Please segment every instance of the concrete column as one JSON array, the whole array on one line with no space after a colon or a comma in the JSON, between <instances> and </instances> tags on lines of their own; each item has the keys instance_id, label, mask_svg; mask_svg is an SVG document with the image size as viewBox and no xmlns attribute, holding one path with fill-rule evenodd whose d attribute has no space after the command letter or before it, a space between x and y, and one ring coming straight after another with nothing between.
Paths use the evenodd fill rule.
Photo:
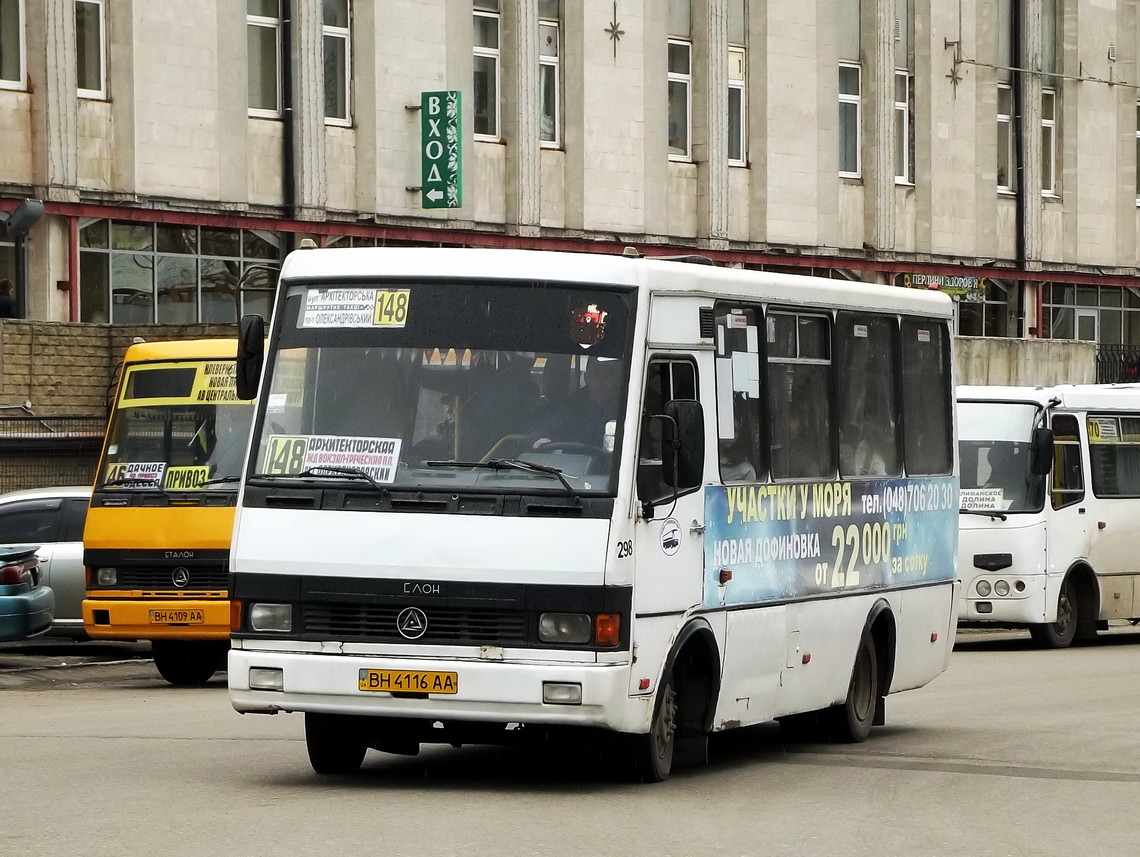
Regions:
<instances>
[{"instance_id":1,"label":"concrete column","mask_svg":"<svg viewBox=\"0 0 1140 857\"><path fill-rule=\"evenodd\" d=\"M766 179L768 166L768 92L766 83L768 56L768 21L766 5L754 2L746 4L748 42L747 47L747 156L750 186L748 223L750 240L761 243L767 240L768 204Z\"/></svg>"},{"instance_id":2,"label":"concrete column","mask_svg":"<svg viewBox=\"0 0 1140 857\"><path fill-rule=\"evenodd\" d=\"M564 220L566 229L579 230L584 226L586 148L585 119L586 114L585 47L586 25L586 4L581 0L563 0L561 12L563 16L561 55L563 78L563 114L562 143L565 151L564 194Z\"/></svg>"},{"instance_id":3,"label":"concrete column","mask_svg":"<svg viewBox=\"0 0 1140 857\"><path fill-rule=\"evenodd\" d=\"M1039 73L1021 73L1019 84L1022 111L1020 121L1023 142L1019 156L1024 160L1019 163L1020 183L1017 189L1023 199L1024 258L1035 263L1026 266L1039 269L1042 249L1041 186L1041 103L1042 81ZM1014 0L1021 4L1021 66L1033 72L1040 72L1042 67L1042 15L1041 0Z\"/></svg>"},{"instance_id":4,"label":"concrete column","mask_svg":"<svg viewBox=\"0 0 1140 857\"><path fill-rule=\"evenodd\" d=\"M894 9L893 0L862 0L862 50L864 58L862 80L864 215L864 230L868 241L877 251L894 249L896 211L894 195L895 181L894 177L895 147L893 95L894 73L894 56L893 33Z\"/></svg>"},{"instance_id":5,"label":"concrete column","mask_svg":"<svg viewBox=\"0 0 1140 857\"><path fill-rule=\"evenodd\" d=\"M728 236L728 120L727 93L728 71L727 53L728 35L728 0L695 0L693 7L694 75L693 88L693 158L698 166L697 187L697 236L704 238L726 240Z\"/></svg>"},{"instance_id":6,"label":"concrete column","mask_svg":"<svg viewBox=\"0 0 1140 857\"><path fill-rule=\"evenodd\" d=\"M462 174L464 207L459 209L440 209L441 215L456 226L471 219L471 212L474 208L473 194L478 185L473 176L474 150L473 127L473 44L472 3L468 0L445 0L446 76L444 89L462 91ZM419 147L419 122L418 113L412 138L416 152ZM420 181L419 162L417 157L413 184L418 185Z\"/></svg>"},{"instance_id":7,"label":"concrete column","mask_svg":"<svg viewBox=\"0 0 1140 857\"><path fill-rule=\"evenodd\" d=\"M663 235L668 233L668 94L667 86L668 74L669 3L662 1L644 4L643 32L644 152L643 160L644 182L643 231L648 235ZM624 25L627 32L617 50L624 53L625 41L636 37L633 20L630 16ZM605 4L595 3L606 12ZM619 7L619 12L629 13Z\"/></svg>"},{"instance_id":8,"label":"concrete column","mask_svg":"<svg viewBox=\"0 0 1140 857\"><path fill-rule=\"evenodd\" d=\"M356 139L355 197L358 212L373 214L378 210L378 128L377 57L378 27L385 25L384 10L377 10L375 3L353 4L352 41L353 97L352 101ZM409 104L413 97L410 93L406 98ZM419 116L416 112L414 117L418 125ZM408 181L410 185L419 182Z\"/></svg>"},{"instance_id":9,"label":"concrete column","mask_svg":"<svg viewBox=\"0 0 1140 857\"><path fill-rule=\"evenodd\" d=\"M37 191L44 199L58 201L78 201L78 147L76 89L75 15L73 0L41 0L25 4L28 21L28 63L29 89L37 95L32 98L33 175Z\"/></svg>"},{"instance_id":10,"label":"concrete column","mask_svg":"<svg viewBox=\"0 0 1140 857\"><path fill-rule=\"evenodd\" d=\"M216 9L218 52L218 182L221 201L243 207L249 200L249 182L247 162L248 144L248 73L248 43L245 6L236 4L218 3Z\"/></svg>"},{"instance_id":11,"label":"concrete column","mask_svg":"<svg viewBox=\"0 0 1140 857\"><path fill-rule=\"evenodd\" d=\"M502 5L503 16L502 51L502 115L504 139L506 143L506 216L508 229L517 225L518 234L536 236L540 219L539 52L537 4L532 0L506 0Z\"/></svg>"},{"instance_id":12,"label":"concrete column","mask_svg":"<svg viewBox=\"0 0 1140 857\"><path fill-rule=\"evenodd\" d=\"M292 58L285 58L286 62L293 62L293 133L296 206L292 216L306 220L324 220L327 201L324 108L322 13L320 0L292 0Z\"/></svg>"}]
</instances>

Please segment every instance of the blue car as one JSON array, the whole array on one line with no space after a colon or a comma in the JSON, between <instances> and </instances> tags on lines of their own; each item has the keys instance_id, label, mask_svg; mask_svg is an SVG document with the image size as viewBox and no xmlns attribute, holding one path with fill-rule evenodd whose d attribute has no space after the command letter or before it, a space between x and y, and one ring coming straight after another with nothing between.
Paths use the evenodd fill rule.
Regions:
<instances>
[{"instance_id":1,"label":"blue car","mask_svg":"<svg viewBox=\"0 0 1140 857\"><path fill-rule=\"evenodd\" d=\"M55 597L52 589L41 581L37 553L38 545L16 545L0 548L0 641L21 640L44 633L51 625L54 617Z\"/></svg>"}]
</instances>

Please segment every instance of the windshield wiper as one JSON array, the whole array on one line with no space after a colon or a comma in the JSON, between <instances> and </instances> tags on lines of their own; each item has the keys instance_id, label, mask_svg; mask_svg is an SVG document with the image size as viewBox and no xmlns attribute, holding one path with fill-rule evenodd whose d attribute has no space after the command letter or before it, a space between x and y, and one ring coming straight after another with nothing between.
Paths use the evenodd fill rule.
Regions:
<instances>
[{"instance_id":1,"label":"windshield wiper","mask_svg":"<svg viewBox=\"0 0 1140 857\"><path fill-rule=\"evenodd\" d=\"M255 477L288 478L328 478L347 477L351 479L366 481L382 494L386 495L390 494L390 488L378 482L364 470L357 468L333 466L314 466L301 471L295 474L254 474Z\"/></svg>"},{"instance_id":2,"label":"windshield wiper","mask_svg":"<svg viewBox=\"0 0 1140 857\"><path fill-rule=\"evenodd\" d=\"M464 461L454 460L428 461L424 463L430 467L464 467L490 469L497 470L512 469L535 473L541 473L553 475L562 483L569 495L578 500L579 496L561 470L550 466L515 458L495 458L484 461Z\"/></svg>"},{"instance_id":3,"label":"windshield wiper","mask_svg":"<svg viewBox=\"0 0 1140 857\"><path fill-rule=\"evenodd\" d=\"M987 516L992 519L996 518L1003 521L1007 520L1007 515L1003 512L995 510L965 509L959 509L960 514L967 514L972 515Z\"/></svg>"},{"instance_id":4,"label":"windshield wiper","mask_svg":"<svg viewBox=\"0 0 1140 857\"><path fill-rule=\"evenodd\" d=\"M230 475L228 476L218 477L206 480L201 483L201 485L206 485L239 482L242 477L234 475Z\"/></svg>"},{"instance_id":5,"label":"windshield wiper","mask_svg":"<svg viewBox=\"0 0 1140 857\"><path fill-rule=\"evenodd\" d=\"M162 486L156 480L137 477L119 477L104 482L101 487L125 486L130 485L141 485L154 488L162 491Z\"/></svg>"}]
</instances>

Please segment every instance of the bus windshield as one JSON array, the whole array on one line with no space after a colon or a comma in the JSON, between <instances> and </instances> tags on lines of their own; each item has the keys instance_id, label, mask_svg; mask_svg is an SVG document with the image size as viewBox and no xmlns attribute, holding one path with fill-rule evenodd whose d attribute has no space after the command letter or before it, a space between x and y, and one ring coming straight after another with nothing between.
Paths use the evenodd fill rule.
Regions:
<instances>
[{"instance_id":1,"label":"bus windshield","mask_svg":"<svg viewBox=\"0 0 1140 857\"><path fill-rule=\"evenodd\" d=\"M99 486L129 489L161 489L171 491L234 489L240 477L252 415L252 405L237 398L234 388L234 361L228 359L127 365L109 430L105 457L99 472Z\"/></svg>"},{"instance_id":2,"label":"bus windshield","mask_svg":"<svg viewBox=\"0 0 1140 857\"><path fill-rule=\"evenodd\" d=\"M582 287L454 283L436 281L357 287L291 287L286 297L277 347L271 352L263 416L255 436L254 476L364 478L383 486L445 491L615 493L615 456L628 385L633 293Z\"/></svg>"},{"instance_id":3,"label":"bus windshield","mask_svg":"<svg viewBox=\"0 0 1140 857\"><path fill-rule=\"evenodd\" d=\"M960 509L966 511L1037 512L1043 508L1045 489L1044 478L1032 474L1030 468L1030 437L1039 409L1035 404L1002 402L959 402L958 409L960 467L961 474Z\"/></svg>"}]
</instances>

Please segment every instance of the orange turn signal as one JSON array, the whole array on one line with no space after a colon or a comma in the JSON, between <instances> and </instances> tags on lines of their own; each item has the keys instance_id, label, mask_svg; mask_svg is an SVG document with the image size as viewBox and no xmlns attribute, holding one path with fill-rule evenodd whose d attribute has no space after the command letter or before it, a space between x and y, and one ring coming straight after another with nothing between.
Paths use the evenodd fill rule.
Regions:
<instances>
[{"instance_id":1,"label":"orange turn signal","mask_svg":"<svg viewBox=\"0 0 1140 857\"><path fill-rule=\"evenodd\" d=\"M230 601L230 609L229 613L230 617L230 632L235 633L241 631L242 611L242 602L238 600L234 599Z\"/></svg>"},{"instance_id":2,"label":"orange turn signal","mask_svg":"<svg viewBox=\"0 0 1140 857\"><path fill-rule=\"evenodd\" d=\"M603 613L595 615L595 644L599 646L618 646L620 639L620 614L611 614Z\"/></svg>"}]
</instances>

